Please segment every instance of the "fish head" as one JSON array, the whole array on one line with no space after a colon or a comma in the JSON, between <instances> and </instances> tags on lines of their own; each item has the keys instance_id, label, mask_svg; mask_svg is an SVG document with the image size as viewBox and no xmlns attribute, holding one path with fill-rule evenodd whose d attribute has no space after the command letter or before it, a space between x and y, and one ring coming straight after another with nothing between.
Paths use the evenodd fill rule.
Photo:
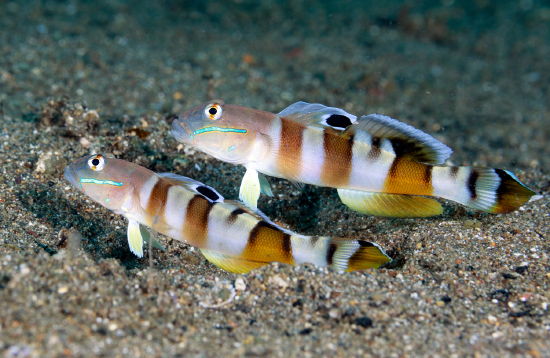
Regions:
<instances>
[{"instance_id":1,"label":"fish head","mask_svg":"<svg viewBox=\"0 0 550 358\"><path fill-rule=\"evenodd\" d=\"M262 141L262 136L254 120L254 116L250 114L251 109L234 105L227 105L221 100L213 100L182 113L173 122L172 133L178 141L192 146L220 160L235 164L245 164L254 160L254 156L259 152L258 144Z\"/></svg>"},{"instance_id":2,"label":"fish head","mask_svg":"<svg viewBox=\"0 0 550 358\"><path fill-rule=\"evenodd\" d=\"M78 159L66 166L64 176L74 187L98 203L111 210L116 210L122 207L129 193L133 192L133 186L131 180L131 174L137 165L132 163L106 156L102 154L95 154Z\"/></svg>"}]
</instances>

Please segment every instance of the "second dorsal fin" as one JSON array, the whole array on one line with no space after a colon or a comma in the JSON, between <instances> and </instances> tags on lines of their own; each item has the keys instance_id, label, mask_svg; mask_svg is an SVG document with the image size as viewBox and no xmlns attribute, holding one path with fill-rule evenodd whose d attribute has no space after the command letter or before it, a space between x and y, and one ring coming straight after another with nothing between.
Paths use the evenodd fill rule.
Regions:
<instances>
[{"instance_id":1,"label":"second dorsal fin","mask_svg":"<svg viewBox=\"0 0 550 358\"><path fill-rule=\"evenodd\" d=\"M405 158L414 161L429 164L440 164L445 162L452 152L450 148L428 134L409 125L398 121L390 117L377 114L371 114L362 117L355 123L346 128L340 135L346 137L353 137L355 141L359 141L371 144L375 143L383 149L391 147L396 156Z\"/></svg>"}]
</instances>

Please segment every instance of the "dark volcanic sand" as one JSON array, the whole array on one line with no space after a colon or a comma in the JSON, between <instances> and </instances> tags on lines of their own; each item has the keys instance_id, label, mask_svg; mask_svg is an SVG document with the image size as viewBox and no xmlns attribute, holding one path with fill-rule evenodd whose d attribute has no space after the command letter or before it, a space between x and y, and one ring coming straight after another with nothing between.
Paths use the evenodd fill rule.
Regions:
<instances>
[{"instance_id":1,"label":"dark volcanic sand","mask_svg":"<svg viewBox=\"0 0 550 358\"><path fill-rule=\"evenodd\" d=\"M65 357L278 356L282 357L419 356L550 356L549 280L549 202L547 197L508 215L487 215L448 202L443 216L427 219L387 219L362 216L344 207L334 190L308 186L301 190L285 180L271 179L277 200L262 198L260 208L276 222L299 233L368 239L381 244L398 263L392 268L344 274L308 266L293 267L273 264L243 276L226 273L209 264L196 250L167 238L160 238L167 251L153 250L152 270L148 258L137 259L127 248L125 221L76 192L62 177L64 164L92 152L110 152L160 172L174 172L200 180L218 189L227 198L235 199L244 169L220 162L177 143L168 132L173 114L212 98L274 112L300 100L341 107L358 116L375 112L392 116L434 135L453 149L452 163L497 167L513 171L526 184L545 196L549 191L550 91L550 7L540 2L444 1L421 5L384 2L385 6L366 6L359 2L287 2L239 0L214 3L167 0L145 4L117 1L84 2L64 1L0 2L0 172L0 353L5 357ZM230 300L236 287L235 299L219 308L204 308Z\"/></svg>"}]
</instances>

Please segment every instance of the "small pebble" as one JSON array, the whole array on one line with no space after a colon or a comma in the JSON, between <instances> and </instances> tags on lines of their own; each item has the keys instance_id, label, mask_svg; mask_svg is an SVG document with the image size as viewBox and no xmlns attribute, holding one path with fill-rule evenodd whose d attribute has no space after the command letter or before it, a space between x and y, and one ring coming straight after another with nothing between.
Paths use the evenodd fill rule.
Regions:
<instances>
[{"instance_id":1,"label":"small pebble","mask_svg":"<svg viewBox=\"0 0 550 358\"><path fill-rule=\"evenodd\" d=\"M92 143L85 137L81 137L79 140L79 142L84 148L89 149L91 147Z\"/></svg>"},{"instance_id":2,"label":"small pebble","mask_svg":"<svg viewBox=\"0 0 550 358\"><path fill-rule=\"evenodd\" d=\"M245 291L246 289L246 285L244 279L240 277L238 277L235 281L235 285L234 285L236 290L239 291Z\"/></svg>"},{"instance_id":3,"label":"small pebble","mask_svg":"<svg viewBox=\"0 0 550 358\"><path fill-rule=\"evenodd\" d=\"M360 326L364 328L368 328L373 326L373 322L370 318L366 317L359 317L354 320L354 324L358 326Z\"/></svg>"},{"instance_id":4,"label":"small pebble","mask_svg":"<svg viewBox=\"0 0 550 358\"><path fill-rule=\"evenodd\" d=\"M86 112L85 112L83 116L83 119L88 122L95 122L99 120L99 115L96 110L90 110Z\"/></svg>"},{"instance_id":5,"label":"small pebble","mask_svg":"<svg viewBox=\"0 0 550 358\"><path fill-rule=\"evenodd\" d=\"M268 281L269 284L274 284L278 286L281 290L285 290L288 286L289 284L278 275L276 275L271 277L270 277Z\"/></svg>"},{"instance_id":6,"label":"small pebble","mask_svg":"<svg viewBox=\"0 0 550 358\"><path fill-rule=\"evenodd\" d=\"M482 223L477 220L465 220L463 224L465 228L471 229L474 228L480 228L482 227Z\"/></svg>"}]
</instances>

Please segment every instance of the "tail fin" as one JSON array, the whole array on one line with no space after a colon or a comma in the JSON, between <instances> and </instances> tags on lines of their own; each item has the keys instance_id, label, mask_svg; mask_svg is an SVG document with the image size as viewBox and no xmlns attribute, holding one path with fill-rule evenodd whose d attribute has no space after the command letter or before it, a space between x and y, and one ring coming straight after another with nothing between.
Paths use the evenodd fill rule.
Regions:
<instances>
[{"instance_id":1,"label":"tail fin","mask_svg":"<svg viewBox=\"0 0 550 358\"><path fill-rule=\"evenodd\" d=\"M391 258L376 244L367 241L331 238L326 257L328 265L337 270L343 270L348 272L370 268L378 268L382 265L391 261Z\"/></svg>"},{"instance_id":2,"label":"tail fin","mask_svg":"<svg viewBox=\"0 0 550 358\"><path fill-rule=\"evenodd\" d=\"M441 196L458 202L472 208L495 214L502 214L512 212L529 201L536 193L520 182L518 178L512 173L505 170L488 168L464 167L455 167L450 169L456 173L456 184L460 186L459 190L449 196L443 195Z\"/></svg>"},{"instance_id":3,"label":"tail fin","mask_svg":"<svg viewBox=\"0 0 550 358\"><path fill-rule=\"evenodd\" d=\"M497 198L496 204L492 208L491 213L509 213L519 208L531 199L536 193L519 181L519 179L512 173L506 170L494 169L495 173L500 177L500 184L496 192Z\"/></svg>"}]
</instances>

